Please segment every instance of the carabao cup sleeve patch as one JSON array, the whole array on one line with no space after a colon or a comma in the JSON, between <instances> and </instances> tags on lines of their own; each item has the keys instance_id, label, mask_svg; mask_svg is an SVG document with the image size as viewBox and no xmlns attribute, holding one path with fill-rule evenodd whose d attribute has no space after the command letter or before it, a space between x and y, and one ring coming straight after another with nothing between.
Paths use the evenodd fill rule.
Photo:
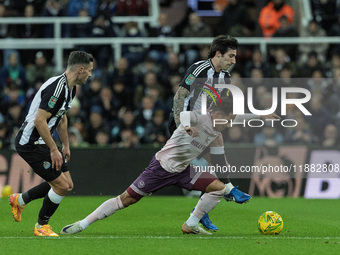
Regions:
<instances>
[{"instance_id":1,"label":"carabao cup sleeve patch","mask_svg":"<svg viewBox=\"0 0 340 255\"><path fill-rule=\"evenodd\" d=\"M57 98L53 96L52 96L49 101L48 104L48 105L50 108L54 108L55 105L58 99L59 98Z\"/></svg>"},{"instance_id":2,"label":"carabao cup sleeve patch","mask_svg":"<svg viewBox=\"0 0 340 255\"><path fill-rule=\"evenodd\" d=\"M194 75L190 74L186 79L185 82L187 85L191 85L195 80L195 79Z\"/></svg>"}]
</instances>

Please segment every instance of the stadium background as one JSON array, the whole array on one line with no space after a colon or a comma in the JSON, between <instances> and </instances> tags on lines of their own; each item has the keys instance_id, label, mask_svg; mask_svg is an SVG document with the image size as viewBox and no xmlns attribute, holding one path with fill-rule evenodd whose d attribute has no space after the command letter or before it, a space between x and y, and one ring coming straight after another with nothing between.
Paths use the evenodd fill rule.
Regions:
<instances>
[{"instance_id":1,"label":"stadium background","mask_svg":"<svg viewBox=\"0 0 340 255\"><path fill-rule=\"evenodd\" d=\"M322 78L322 84L311 82L309 86L313 98L317 98L321 105L313 119L303 119L306 123L303 133L309 138L294 141L292 135L281 131L272 138L263 137L260 129L256 133L238 129L236 133L226 133L226 150L231 162L237 166L254 164L274 158L285 164L287 160L299 164L338 164L339 142L339 116L340 88L336 82L340 75L339 28L339 1L284 1L295 10L293 22L284 30L268 39L263 36L258 20L260 12L268 1L239 0L249 17L235 17L231 20L223 20L223 11L216 11L221 1L135 1L148 5L146 9L140 7L118 14L118 4L125 1L82 1L90 5L80 6L78 1L32 1L36 14L30 21L24 15L25 6L30 1L6 1L0 3L1 19L0 122L0 187L10 184L15 192L23 191L41 180L29 172L29 168L13 150L13 138L25 115L36 90L46 78L63 71L68 53L74 49L87 50L95 55L96 67L91 81L78 93L73 110L69 112L72 159L70 164L75 182L74 195L116 195L126 188L143 169L168 136L166 124L176 86L186 70L193 61L206 58L207 47L216 34L229 33L237 38L241 45L238 53L236 66L231 70L233 78ZM290 176L279 179L267 177L257 182L255 178L235 180L241 188L253 195L279 197L290 196L294 197L303 196L311 198L339 198L339 176L324 176L320 179L305 173L302 177ZM201 21L198 31L187 29L190 15L196 11ZM310 20L314 20L322 34L308 34L307 27ZM175 188L170 188L157 193L163 195L181 195L182 191ZM255 67L252 60L258 49L262 55L261 67ZM317 186L314 193L308 194L308 181L314 181ZM87 8L87 17L77 17L77 8ZM229 21L232 31L219 25ZM263 96L270 97L270 87L266 87ZM11 58L17 58L17 64L10 66ZM159 16L161 22L165 22L163 29L159 29ZM265 97L257 99L260 108L266 106L260 104ZM40 68L38 61L47 61ZM146 11L148 16L136 16ZM32 24L25 28L20 24ZM269 139L275 145L268 146Z\"/></svg>"}]
</instances>

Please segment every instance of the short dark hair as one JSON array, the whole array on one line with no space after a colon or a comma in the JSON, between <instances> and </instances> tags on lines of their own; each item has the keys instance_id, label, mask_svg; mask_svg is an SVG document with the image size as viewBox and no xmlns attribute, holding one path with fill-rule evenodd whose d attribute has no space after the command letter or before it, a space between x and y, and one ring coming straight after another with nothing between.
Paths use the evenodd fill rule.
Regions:
<instances>
[{"instance_id":1,"label":"short dark hair","mask_svg":"<svg viewBox=\"0 0 340 255\"><path fill-rule=\"evenodd\" d=\"M94 61L93 56L90 54L83 51L72 51L69 56L67 65L70 66L82 64L88 65L92 62Z\"/></svg>"},{"instance_id":2,"label":"short dark hair","mask_svg":"<svg viewBox=\"0 0 340 255\"><path fill-rule=\"evenodd\" d=\"M221 97L221 100L222 104L220 104L217 100L217 104L212 106L211 108L212 112L221 111L225 113L225 115L228 115L233 112L233 98L228 96L224 96L226 97Z\"/></svg>"},{"instance_id":3,"label":"short dark hair","mask_svg":"<svg viewBox=\"0 0 340 255\"><path fill-rule=\"evenodd\" d=\"M216 37L215 37L210 47L209 54L208 58L213 58L215 55L218 50L222 55L226 53L229 49L235 50L238 48L239 44L237 40L233 37L229 35L220 35Z\"/></svg>"}]
</instances>

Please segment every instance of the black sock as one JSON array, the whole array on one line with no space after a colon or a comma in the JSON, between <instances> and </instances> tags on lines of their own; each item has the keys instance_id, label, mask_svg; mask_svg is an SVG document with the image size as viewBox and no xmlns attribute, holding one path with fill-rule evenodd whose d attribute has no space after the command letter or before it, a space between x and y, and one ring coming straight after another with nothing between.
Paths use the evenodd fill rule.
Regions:
<instances>
[{"instance_id":1,"label":"black sock","mask_svg":"<svg viewBox=\"0 0 340 255\"><path fill-rule=\"evenodd\" d=\"M40 198L42 198L46 196L51 187L50 186L48 183L49 182L44 182L40 184L23 193L22 194L23 201L27 204L33 200Z\"/></svg>"},{"instance_id":2,"label":"black sock","mask_svg":"<svg viewBox=\"0 0 340 255\"><path fill-rule=\"evenodd\" d=\"M44 199L42 208L41 209L39 213L38 224L43 225L49 224L48 223L50 218L54 213L57 209L59 205L52 202L47 194Z\"/></svg>"}]
</instances>

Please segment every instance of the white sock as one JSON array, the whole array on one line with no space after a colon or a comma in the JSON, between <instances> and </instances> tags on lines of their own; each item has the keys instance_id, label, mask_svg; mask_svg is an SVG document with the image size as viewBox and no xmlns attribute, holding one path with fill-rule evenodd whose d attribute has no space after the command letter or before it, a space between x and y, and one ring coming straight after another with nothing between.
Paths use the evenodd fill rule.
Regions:
<instances>
[{"instance_id":1,"label":"white sock","mask_svg":"<svg viewBox=\"0 0 340 255\"><path fill-rule=\"evenodd\" d=\"M230 182L226 184L225 185L226 189L225 193L227 196L234 187L232 183Z\"/></svg>"},{"instance_id":2,"label":"white sock","mask_svg":"<svg viewBox=\"0 0 340 255\"><path fill-rule=\"evenodd\" d=\"M84 224L84 226L89 227L87 226L98 220L101 220L111 215L116 212L116 211L124 208L120 196L118 196L118 197L110 199L101 204L98 208L89 215L83 220L81 224ZM87 222L87 223L84 221L86 218Z\"/></svg>"},{"instance_id":3,"label":"white sock","mask_svg":"<svg viewBox=\"0 0 340 255\"><path fill-rule=\"evenodd\" d=\"M81 229L85 229L90 225L86 217L85 219L84 219L80 221L79 220L80 226L83 228Z\"/></svg>"},{"instance_id":4,"label":"white sock","mask_svg":"<svg viewBox=\"0 0 340 255\"><path fill-rule=\"evenodd\" d=\"M208 213L219 203L225 192L225 189L221 189L223 190L206 193L201 197L197 204L193 213L199 220L207 213Z\"/></svg>"},{"instance_id":5,"label":"white sock","mask_svg":"<svg viewBox=\"0 0 340 255\"><path fill-rule=\"evenodd\" d=\"M18 202L20 206L25 206L26 205L22 197L22 193L21 193L18 198Z\"/></svg>"},{"instance_id":6,"label":"white sock","mask_svg":"<svg viewBox=\"0 0 340 255\"><path fill-rule=\"evenodd\" d=\"M55 204L60 204L61 200L65 197L63 196L61 196L54 192L55 191L51 188L48 193L48 196L51 201Z\"/></svg>"},{"instance_id":7,"label":"white sock","mask_svg":"<svg viewBox=\"0 0 340 255\"><path fill-rule=\"evenodd\" d=\"M186 222L186 225L189 226L195 226L199 223L200 219L197 217L192 213L191 212L190 216Z\"/></svg>"}]
</instances>

